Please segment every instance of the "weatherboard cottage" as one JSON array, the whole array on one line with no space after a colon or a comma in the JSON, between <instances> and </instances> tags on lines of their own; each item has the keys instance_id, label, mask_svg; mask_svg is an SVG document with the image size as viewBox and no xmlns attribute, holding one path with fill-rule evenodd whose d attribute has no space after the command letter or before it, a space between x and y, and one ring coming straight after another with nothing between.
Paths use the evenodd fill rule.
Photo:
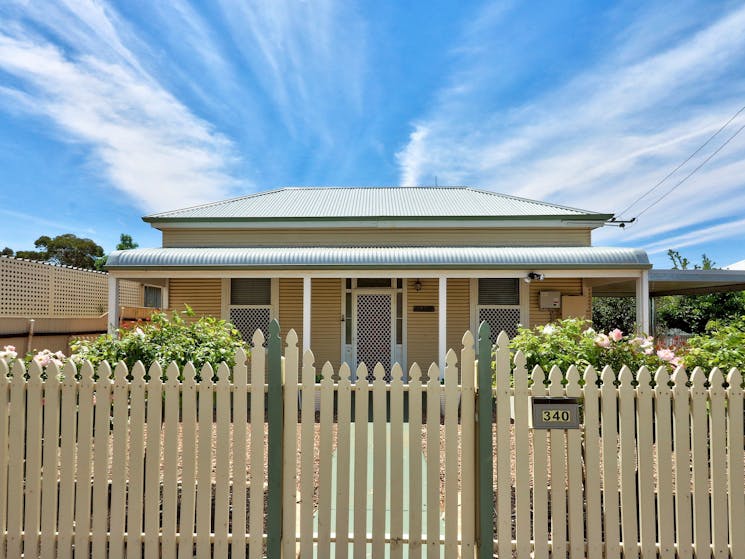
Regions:
<instances>
[{"instance_id":1,"label":"weatherboard cottage","mask_svg":"<svg viewBox=\"0 0 745 559\"><path fill-rule=\"evenodd\" d=\"M317 363L328 361L333 365L381 362L388 370L393 362L443 363L447 348L458 348L464 331L486 320L493 330L514 333L518 324L534 326L565 316L590 317L593 287L634 284L637 299L638 323L648 332L648 258L643 250L591 246L591 233L613 216L463 187L409 188L281 188L214 203L145 216L144 220L162 232L162 247L113 252L109 258L111 327L118 324L116 298L120 279L134 279L162 289L162 307L177 310L189 305L197 315L218 316L232 321L248 340L256 328L265 329L271 319L279 319L283 336L293 327L305 348L313 348Z\"/></svg>"}]
</instances>

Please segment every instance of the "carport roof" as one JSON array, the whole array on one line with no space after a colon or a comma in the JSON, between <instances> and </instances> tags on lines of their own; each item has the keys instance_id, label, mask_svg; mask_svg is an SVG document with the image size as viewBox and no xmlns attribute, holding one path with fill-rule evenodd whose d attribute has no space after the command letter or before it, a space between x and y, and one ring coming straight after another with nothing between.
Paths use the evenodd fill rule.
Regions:
<instances>
[{"instance_id":1,"label":"carport roof","mask_svg":"<svg viewBox=\"0 0 745 559\"><path fill-rule=\"evenodd\" d=\"M649 273L649 288L650 296L680 295L687 294L704 294L708 293L745 290L745 270L726 270L722 269L710 270L689 270L651 269ZM599 280L596 280L593 289L593 295L600 296L633 296L635 292L635 282L626 280L602 285L597 284Z\"/></svg>"}]
</instances>

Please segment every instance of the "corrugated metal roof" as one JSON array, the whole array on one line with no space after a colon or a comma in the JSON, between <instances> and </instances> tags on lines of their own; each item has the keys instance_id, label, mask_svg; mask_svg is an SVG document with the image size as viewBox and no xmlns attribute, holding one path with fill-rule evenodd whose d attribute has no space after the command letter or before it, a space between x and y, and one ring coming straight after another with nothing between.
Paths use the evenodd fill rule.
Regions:
<instances>
[{"instance_id":1,"label":"corrugated metal roof","mask_svg":"<svg viewBox=\"0 0 745 559\"><path fill-rule=\"evenodd\" d=\"M199 206L145 216L144 220L153 222L179 220L251 220L290 219L329 219L414 218L454 218L461 217L480 218L551 217L601 219L609 218L609 214L603 214L464 187L418 187L414 188L392 187L314 187L310 188L285 188Z\"/></svg>"},{"instance_id":2,"label":"corrugated metal roof","mask_svg":"<svg viewBox=\"0 0 745 559\"><path fill-rule=\"evenodd\" d=\"M252 269L345 268L485 268L650 268L647 256L643 250L611 247L348 247L252 247L248 248L166 248L138 249L111 252L107 264L108 269L210 268Z\"/></svg>"}]
</instances>

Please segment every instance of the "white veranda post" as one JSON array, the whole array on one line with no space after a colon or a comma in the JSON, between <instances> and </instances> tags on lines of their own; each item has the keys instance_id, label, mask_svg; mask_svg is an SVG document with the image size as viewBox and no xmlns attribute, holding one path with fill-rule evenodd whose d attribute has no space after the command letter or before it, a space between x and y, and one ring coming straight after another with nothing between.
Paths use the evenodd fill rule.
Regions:
<instances>
[{"instance_id":1,"label":"white veranda post","mask_svg":"<svg viewBox=\"0 0 745 559\"><path fill-rule=\"evenodd\" d=\"M642 333L647 334L651 334L650 329L650 305L648 271L644 269L636 281L636 320L637 328Z\"/></svg>"},{"instance_id":2,"label":"white veranda post","mask_svg":"<svg viewBox=\"0 0 745 559\"><path fill-rule=\"evenodd\" d=\"M108 333L114 335L119 325L119 303L120 281L115 277L109 275L108 282Z\"/></svg>"},{"instance_id":3,"label":"white veranda post","mask_svg":"<svg viewBox=\"0 0 745 559\"><path fill-rule=\"evenodd\" d=\"M307 276L303 278L303 323L302 344L303 352L310 349L311 341L311 278Z\"/></svg>"},{"instance_id":4,"label":"white veranda post","mask_svg":"<svg viewBox=\"0 0 745 559\"><path fill-rule=\"evenodd\" d=\"M442 275L439 279L439 285L438 292L439 296L438 307L438 351L440 371L440 379L444 378L445 360L447 349L446 334L447 312L447 278Z\"/></svg>"}]
</instances>

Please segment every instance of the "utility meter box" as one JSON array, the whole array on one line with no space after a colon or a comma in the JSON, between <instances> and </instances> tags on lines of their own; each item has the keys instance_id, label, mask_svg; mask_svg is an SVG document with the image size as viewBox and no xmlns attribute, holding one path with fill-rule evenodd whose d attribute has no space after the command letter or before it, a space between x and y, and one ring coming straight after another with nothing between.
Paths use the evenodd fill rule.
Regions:
<instances>
[{"instance_id":1,"label":"utility meter box","mask_svg":"<svg viewBox=\"0 0 745 559\"><path fill-rule=\"evenodd\" d=\"M539 294L539 307L542 309L561 309L561 292L557 291L540 291Z\"/></svg>"}]
</instances>

